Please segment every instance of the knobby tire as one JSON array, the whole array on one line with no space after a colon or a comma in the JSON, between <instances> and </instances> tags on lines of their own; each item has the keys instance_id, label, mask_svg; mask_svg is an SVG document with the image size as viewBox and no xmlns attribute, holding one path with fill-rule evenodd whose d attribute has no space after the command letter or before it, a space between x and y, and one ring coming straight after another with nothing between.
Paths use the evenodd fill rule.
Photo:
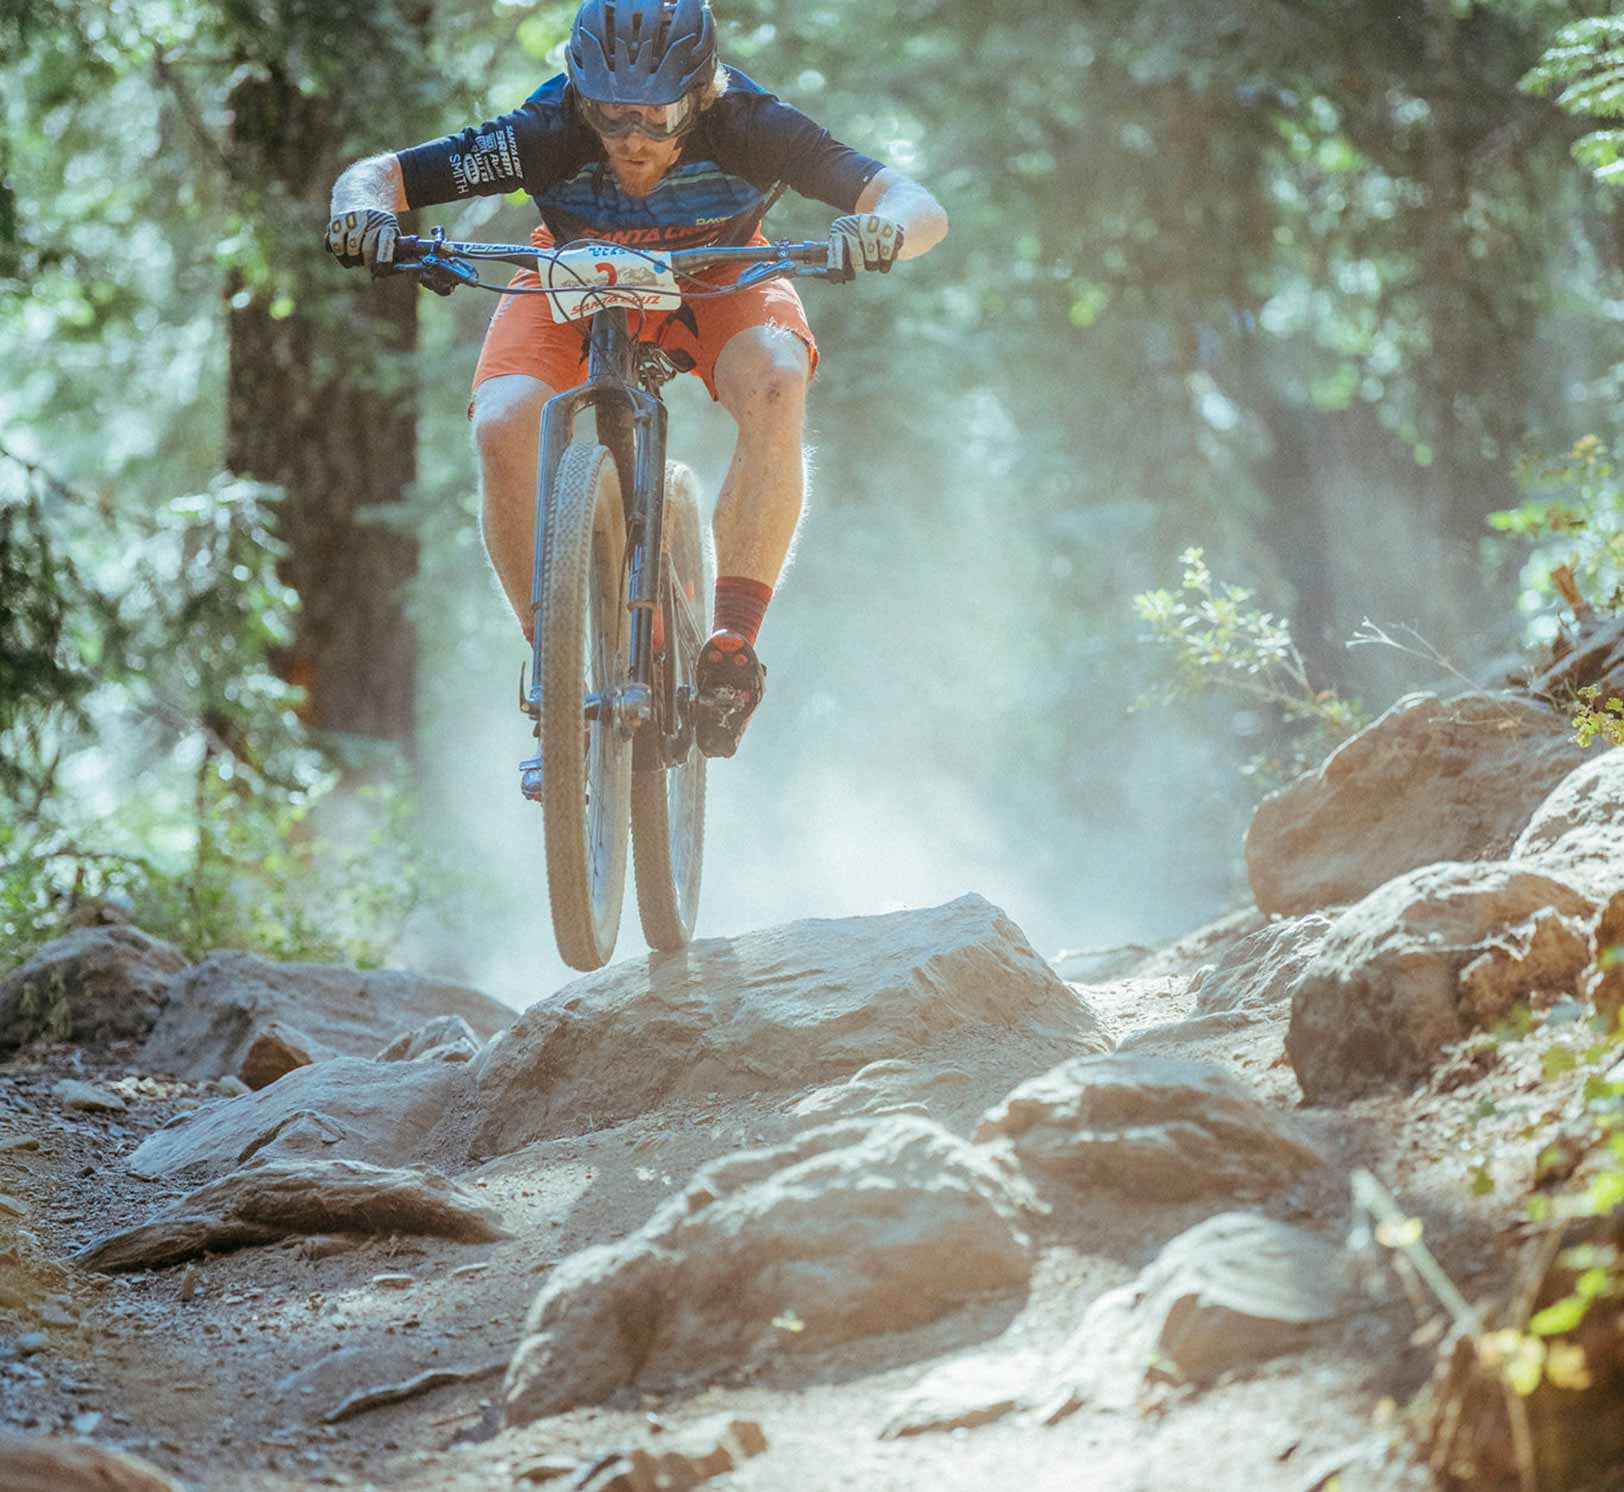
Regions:
<instances>
[{"instance_id":1,"label":"knobby tire","mask_svg":"<svg viewBox=\"0 0 1624 1492\"><path fill-rule=\"evenodd\" d=\"M675 951L691 941L698 911L705 823L706 760L691 739L687 759L675 767L633 772L631 814L634 871L640 920L646 941L657 951ZM661 566L660 598L668 660L658 683L671 705L676 686L694 686L699 651L708 635L708 612L711 590L710 557L699 512L697 481L687 467L674 463L667 465L664 517L665 552Z\"/></svg>"},{"instance_id":2,"label":"knobby tire","mask_svg":"<svg viewBox=\"0 0 1624 1492\"><path fill-rule=\"evenodd\" d=\"M623 905L630 807L631 745L607 720L586 720L585 694L609 695L624 684L628 666L628 614L625 604L625 526L618 480L610 452L594 443L577 442L565 450L546 527L540 624L544 663L539 681L545 851L552 920L561 956L571 967L585 971L601 968L613 954Z\"/></svg>"}]
</instances>

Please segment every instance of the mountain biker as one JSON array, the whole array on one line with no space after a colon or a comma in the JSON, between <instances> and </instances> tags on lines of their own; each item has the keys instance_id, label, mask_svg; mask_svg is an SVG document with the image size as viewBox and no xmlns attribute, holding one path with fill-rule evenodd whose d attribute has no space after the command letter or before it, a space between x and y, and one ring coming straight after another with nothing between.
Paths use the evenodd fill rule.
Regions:
<instances>
[{"instance_id":1,"label":"mountain biker","mask_svg":"<svg viewBox=\"0 0 1624 1492\"><path fill-rule=\"evenodd\" d=\"M947 216L929 192L906 176L841 144L816 123L719 59L709 0L584 0L572 25L564 73L545 83L514 112L417 147L356 162L335 183L324 243L343 265L373 270L392 261L402 210L523 188L540 208L539 248L590 236L653 249L765 243L760 223L784 187L840 210L830 232L845 237L853 269L882 272L935 246L947 232ZM762 694L765 672L754 650L759 628L789 552L804 502L803 422L806 390L817 365L817 348L794 287L781 280L648 316L640 332L700 379L737 422L738 441L713 519L717 566L713 631L698 662L698 739L706 756L730 756ZM481 349L469 412L482 475L482 529L492 565L528 636L539 416L552 394L585 381L584 323L554 324L541 295L501 298ZM737 278L736 269L705 272L714 284ZM520 270L514 285L539 284L533 271Z\"/></svg>"}]
</instances>

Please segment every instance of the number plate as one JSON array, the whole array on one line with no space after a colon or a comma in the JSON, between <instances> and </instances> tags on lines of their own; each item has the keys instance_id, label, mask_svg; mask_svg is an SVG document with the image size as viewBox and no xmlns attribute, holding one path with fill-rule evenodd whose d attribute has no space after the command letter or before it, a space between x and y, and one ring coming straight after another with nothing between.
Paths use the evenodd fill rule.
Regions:
<instances>
[{"instance_id":1,"label":"number plate","mask_svg":"<svg viewBox=\"0 0 1624 1492\"><path fill-rule=\"evenodd\" d=\"M612 305L645 310L676 310L682 299L669 258L662 254L607 245L588 245L537 256L543 286L555 292L547 297L553 320L560 323L584 319Z\"/></svg>"}]
</instances>

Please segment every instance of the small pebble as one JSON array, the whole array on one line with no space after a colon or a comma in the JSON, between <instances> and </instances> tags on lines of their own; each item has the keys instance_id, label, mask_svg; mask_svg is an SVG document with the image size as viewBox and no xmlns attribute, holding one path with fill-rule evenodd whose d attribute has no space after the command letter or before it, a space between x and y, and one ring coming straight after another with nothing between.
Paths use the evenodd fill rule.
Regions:
<instances>
[{"instance_id":1,"label":"small pebble","mask_svg":"<svg viewBox=\"0 0 1624 1492\"><path fill-rule=\"evenodd\" d=\"M74 1079L64 1079L53 1086L51 1095L67 1109L84 1112L125 1112L126 1106L118 1096L94 1085Z\"/></svg>"},{"instance_id":2,"label":"small pebble","mask_svg":"<svg viewBox=\"0 0 1624 1492\"><path fill-rule=\"evenodd\" d=\"M417 1283L416 1278L410 1274L400 1273L382 1273L372 1277L370 1283L377 1287L385 1289L402 1290L408 1289Z\"/></svg>"},{"instance_id":3,"label":"small pebble","mask_svg":"<svg viewBox=\"0 0 1624 1492\"><path fill-rule=\"evenodd\" d=\"M77 1318L59 1298L46 1301L36 1309L35 1314L40 1324L48 1328L59 1329L70 1329L78 1324Z\"/></svg>"}]
</instances>

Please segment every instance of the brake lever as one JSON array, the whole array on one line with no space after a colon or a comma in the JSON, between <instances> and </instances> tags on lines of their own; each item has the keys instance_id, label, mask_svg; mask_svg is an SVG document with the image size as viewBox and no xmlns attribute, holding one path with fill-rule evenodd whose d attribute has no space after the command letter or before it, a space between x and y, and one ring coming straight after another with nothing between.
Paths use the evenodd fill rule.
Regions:
<instances>
[{"instance_id":1,"label":"brake lever","mask_svg":"<svg viewBox=\"0 0 1624 1492\"><path fill-rule=\"evenodd\" d=\"M787 260L770 263L764 263L753 265L740 274L734 283L737 289L749 288L774 278L791 277L796 274L796 266Z\"/></svg>"},{"instance_id":2,"label":"brake lever","mask_svg":"<svg viewBox=\"0 0 1624 1492\"><path fill-rule=\"evenodd\" d=\"M480 283L477 270L466 261L431 251L423 255L415 264L420 283L438 295L448 296L460 285L476 285Z\"/></svg>"}]
</instances>

